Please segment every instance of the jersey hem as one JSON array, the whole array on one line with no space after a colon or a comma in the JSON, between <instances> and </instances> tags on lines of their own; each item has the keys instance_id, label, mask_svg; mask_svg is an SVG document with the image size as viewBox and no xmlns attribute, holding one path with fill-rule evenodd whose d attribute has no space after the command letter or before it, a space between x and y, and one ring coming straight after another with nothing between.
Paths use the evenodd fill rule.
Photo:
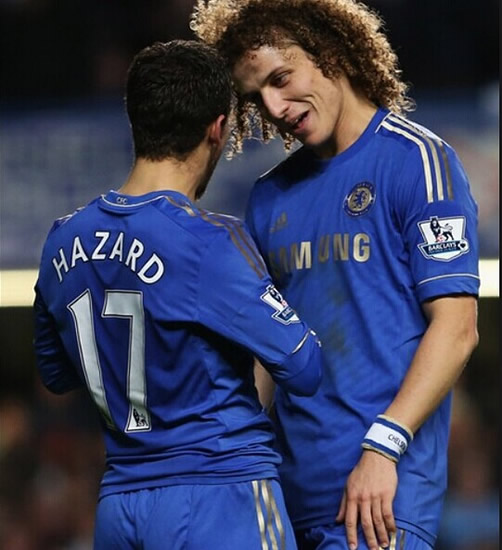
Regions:
<instances>
[{"instance_id":1,"label":"jersey hem","mask_svg":"<svg viewBox=\"0 0 502 550\"><path fill-rule=\"evenodd\" d=\"M187 476L178 476L161 480L141 481L116 485L101 486L98 501L108 495L170 486L183 485L216 485L229 484L256 480L259 479L273 479L279 481L278 473L270 470L262 470L264 471L253 472L243 475L223 475L219 476L215 475Z\"/></svg>"},{"instance_id":2,"label":"jersey hem","mask_svg":"<svg viewBox=\"0 0 502 550\"><path fill-rule=\"evenodd\" d=\"M448 278L448 284L445 286L445 278L429 278L417 284L417 294L420 301L422 302L429 299L456 294L462 294L475 296L479 296L479 289L480 283L479 278L475 275L455 274Z\"/></svg>"}]
</instances>

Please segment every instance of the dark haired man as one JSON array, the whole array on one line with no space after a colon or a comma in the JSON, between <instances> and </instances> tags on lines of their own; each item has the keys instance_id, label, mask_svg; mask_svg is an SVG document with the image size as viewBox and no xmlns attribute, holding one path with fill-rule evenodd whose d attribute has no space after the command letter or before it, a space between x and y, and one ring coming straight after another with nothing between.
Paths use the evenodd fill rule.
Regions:
<instances>
[{"instance_id":1,"label":"dark haired man","mask_svg":"<svg viewBox=\"0 0 502 550\"><path fill-rule=\"evenodd\" d=\"M95 534L95 549L254 550L267 547L294 549L296 545L279 486L277 468L280 458L273 448L272 427L258 400L252 372L253 355L259 357L277 383L296 395L312 395L320 383L320 342L277 292L248 233L237 219L200 210L193 201L202 195L225 144L232 97L230 75L216 51L201 42L177 41L155 44L138 53L128 72L126 103L137 157L128 179L118 191L111 191L74 213L55 222L44 247L36 290L36 351L41 378L49 389L59 394L85 385L101 414L107 453L107 466L101 484Z\"/></svg>"},{"instance_id":2,"label":"dark haired man","mask_svg":"<svg viewBox=\"0 0 502 550\"><path fill-rule=\"evenodd\" d=\"M477 211L462 165L451 147L434 134L403 117L412 105L397 66L397 58L381 28L382 21L361 2L344 0L198 0L191 25L199 37L218 48L230 66L238 93L235 147L238 151L244 138L261 129L264 141L279 133L289 147L295 139L304 146L256 182L249 200L247 222L281 292L321 337L326 363L322 386L312 399L295 398L279 388L275 395L279 447L284 459L280 470L287 506L302 550L390 547L410 550L429 549L434 546L446 483L450 390L477 343L478 248L476 231ZM430 225L433 218L452 229L445 242L437 242Z\"/></svg>"}]
</instances>

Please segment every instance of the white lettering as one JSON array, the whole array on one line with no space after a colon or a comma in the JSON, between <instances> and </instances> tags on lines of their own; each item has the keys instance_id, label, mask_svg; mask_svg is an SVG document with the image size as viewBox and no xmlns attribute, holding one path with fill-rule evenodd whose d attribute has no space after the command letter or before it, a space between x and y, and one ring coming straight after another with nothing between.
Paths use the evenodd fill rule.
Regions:
<instances>
[{"instance_id":1,"label":"white lettering","mask_svg":"<svg viewBox=\"0 0 502 550\"><path fill-rule=\"evenodd\" d=\"M60 260L59 264L55 256L52 260L52 262L56 270L58 276L59 282L62 282L63 276L62 278L61 268L63 268L66 274L69 270L68 265L62 248L60 248L59 250Z\"/></svg>"},{"instance_id":2,"label":"white lettering","mask_svg":"<svg viewBox=\"0 0 502 550\"><path fill-rule=\"evenodd\" d=\"M122 262L123 260L123 245L124 233L120 232L109 256L109 259L114 259L116 255L117 256L119 257L119 261Z\"/></svg>"},{"instance_id":3,"label":"white lettering","mask_svg":"<svg viewBox=\"0 0 502 550\"><path fill-rule=\"evenodd\" d=\"M158 281L162 276L164 272L164 266L162 262L158 256L154 253L137 274L140 279L144 282L148 284L152 284ZM147 276L147 271L154 266L158 269L152 274Z\"/></svg>"},{"instance_id":4,"label":"white lettering","mask_svg":"<svg viewBox=\"0 0 502 550\"><path fill-rule=\"evenodd\" d=\"M107 241L110 235L109 231L95 231L95 237L102 238L94 250L91 257L92 260L106 260L106 253L100 253L103 247Z\"/></svg>"},{"instance_id":5,"label":"white lettering","mask_svg":"<svg viewBox=\"0 0 502 550\"><path fill-rule=\"evenodd\" d=\"M60 248L56 256L52 258L52 263L56 271L59 282L63 281L64 275L74 268L78 266L79 261L84 262L90 261L117 260L122 263L124 256L124 243L125 237L123 232L120 232L116 238L111 251L108 256L105 250L105 246L112 234L107 231L96 231L93 236L100 240L93 250L91 256L85 249L82 243L80 236L75 236L71 246L71 262L69 266L64 249ZM151 284L155 283L161 279L165 272L165 267L161 258L154 252L141 267L140 259L145 251L145 246L139 239L133 238L127 253L125 264L130 270L137 274L138 278L146 284Z\"/></svg>"},{"instance_id":6,"label":"white lettering","mask_svg":"<svg viewBox=\"0 0 502 550\"><path fill-rule=\"evenodd\" d=\"M127 256L125 264L127 266L134 272L136 272L136 260L142 255L144 251L144 247L143 243L135 238L132 243Z\"/></svg>"},{"instance_id":7,"label":"white lettering","mask_svg":"<svg viewBox=\"0 0 502 550\"><path fill-rule=\"evenodd\" d=\"M84 250L81 243L79 236L74 237L72 253L71 268L75 267L77 260L81 260L85 262L90 261Z\"/></svg>"}]
</instances>

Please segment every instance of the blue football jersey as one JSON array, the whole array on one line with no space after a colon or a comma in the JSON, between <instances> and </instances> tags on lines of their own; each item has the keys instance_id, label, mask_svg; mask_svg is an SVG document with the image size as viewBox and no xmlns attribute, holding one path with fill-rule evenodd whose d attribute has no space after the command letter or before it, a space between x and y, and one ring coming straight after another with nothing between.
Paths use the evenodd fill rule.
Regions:
<instances>
[{"instance_id":1,"label":"blue football jersey","mask_svg":"<svg viewBox=\"0 0 502 550\"><path fill-rule=\"evenodd\" d=\"M321 372L318 338L298 317L274 287L262 259L243 224L235 218L200 210L181 193L167 191L132 197L112 191L71 215L56 221L44 245L35 299L36 330L35 345L39 371L46 386L57 394L85 385L101 413L107 456L101 494L185 483L220 483L277 477L278 454L273 448L273 433L269 420L258 403L252 371L253 355L259 358L278 383L293 393L312 394L319 384Z\"/></svg>"},{"instance_id":2,"label":"blue football jersey","mask_svg":"<svg viewBox=\"0 0 502 550\"><path fill-rule=\"evenodd\" d=\"M247 221L280 291L305 321L317 332L323 344L326 366L320 390L311 398L297 398L278 389L276 399L279 441L284 460L280 470L288 508L296 529L334 522L348 475L361 456L361 441L377 415L384 412L399 389L427 325L420 303L432 298L459 293L477 295L479 288L477 226L477 208L461 163L450 146L428 130L385 110L379 110L358 140L350 148L330 159L320 159L303 147L265 175L254 186L248 206ZM449 396L421 427L398 465L399 486L393 506L398 526L415 532L432 544L437 530L442 498L446 488L447 448L450 402Z\"/></svg>"}]
</instances>

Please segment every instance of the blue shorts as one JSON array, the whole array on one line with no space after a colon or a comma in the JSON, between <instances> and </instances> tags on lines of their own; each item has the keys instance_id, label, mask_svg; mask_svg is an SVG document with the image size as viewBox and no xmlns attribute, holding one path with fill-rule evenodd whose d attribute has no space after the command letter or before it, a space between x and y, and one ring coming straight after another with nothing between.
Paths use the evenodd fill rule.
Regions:
<instances>
[{"instance_id":1,"label":"blue shorts","mask_svg":"<svg viewBox=\"0 0 502 550\"><path fill-rule=\"evenodd\" d=\"M281 488L276 480L264 480L214 485L182 485L114 494L103 497L97 506L94 550L297 550L294 534L285 506Z\"/></svg>"},{"instance_id":2,"label":"blue shorts","mask_svg":"<svg viewBox=\"0 0 502 550\"><path fill-rule=\"evenodd\" d=\"M332 524L298 531L296 534L298 550L348 550L349 548L346 537L346 531L344 526L339 524ZM395 534L393 534L390 540L390 544L387 550L432 550L432 547L423 539L414 533L398 528ZM368 550L362 529L358 529L358 543L357 550Z\"/></svg>"}]
</instances>

